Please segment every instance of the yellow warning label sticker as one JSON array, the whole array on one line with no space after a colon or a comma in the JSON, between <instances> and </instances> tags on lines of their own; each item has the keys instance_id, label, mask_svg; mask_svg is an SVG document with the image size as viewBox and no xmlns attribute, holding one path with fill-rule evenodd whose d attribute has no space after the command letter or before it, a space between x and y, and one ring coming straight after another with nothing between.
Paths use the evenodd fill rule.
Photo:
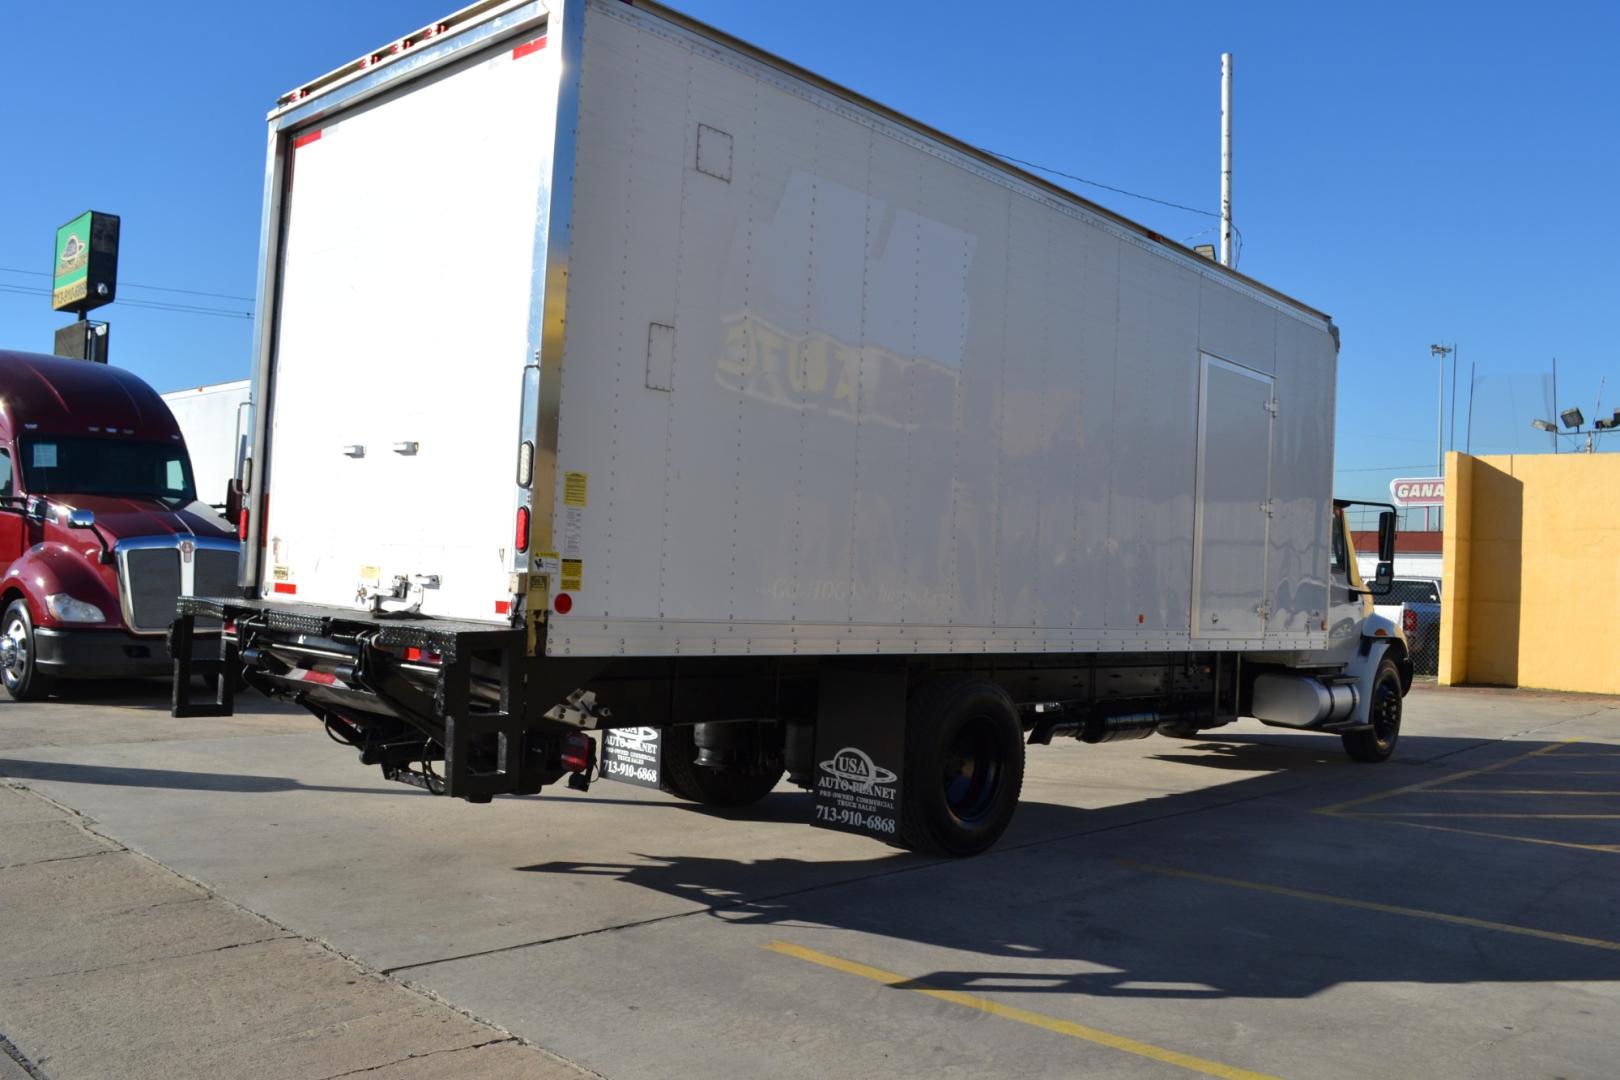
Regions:
<instances>
[{"instance_id":1,"label":"yellow warning label sticker","mask_svg":"<svg viewBox=\"0 0 1620 1080\"><path fill-rule=\"evenodd\" d=\"M277 565L273 567L273 576L275 581L288 581L290 574L289 568L284 565Z\"/></svg>"},{"instance_id":2,"label":"yellow warning label sticker","mask_svg":"<svg viewBox=\"0 0 1620 1080\"><path fill-rule=\"evenodd\" d=\"M380 567L367 565L360 568L360 581L364 584L376 585L380 583L381 575L381 571Z\"/></svg>"},{"instance_id":3,"label":"yellow warning label sticker","mask_svg":"<svg viewBox=\"0 0 1620 1080\"><path fill-rule=\"evenodd\" d=\"M588 498L588 475L584 472L565 472L564 477L564 504L569 506L586 507Z\"/></svg>"},{"instance_id":4,"label":"yellow warning label sticker","mask_svg":"<svg viewBox=\"0 0 1620 1080\"><path fill-rule=\"evenodd\" d=\"M582 588L582 579L583 561L578 559L561 559L560 588L564 590L578 590Z\"/></svg>"}]
</instances>

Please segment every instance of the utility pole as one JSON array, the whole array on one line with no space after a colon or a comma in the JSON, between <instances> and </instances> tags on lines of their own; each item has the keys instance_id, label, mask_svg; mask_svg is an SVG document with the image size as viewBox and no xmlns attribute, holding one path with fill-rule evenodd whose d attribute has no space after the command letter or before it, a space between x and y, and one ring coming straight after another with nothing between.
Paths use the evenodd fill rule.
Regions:
<instances>
[{"instance_id":1,"label":"utility pole","mask_svg":"<svg viewBox=\"0 0 1620 1080\"><path fill-rule=\"evenodd\" d=\"M1471 454L1471 427L1475 387L1477 382L1477 362L1471 361L1470 392L1467 420L1465 432L1465 453Z\"/></svg>"},{"instance_id":2,"label":"utility pole","mask_svg":"<svg viewBox=\"0 0 1620 1080\"><path fill-rule=\"evenodd\" d=\"M1233 266L1232 191L1232 99L1233 59L1231 53L1223 53L1221 59L1222 75L1221 106L1222 160L1221 168L1220 229L1220 263L1229 268Z\"/></svg>"},{"instance_id":3,"label":"utility pole","mask_svg":"<svg viewBox=\"0 0 1620 1080\"><path fill-rule=\"evenodd\" d=\"M1457 378L1460 361L1460 348L1457 343L1453 341L1453 353L1451 357L1451 413L1447 443L1449 449L1455 450L1455 426L1457 407Z\"/></svg>"},{"instance_id":4,"label":"utility pole","mask_svg":"<svg viewBox=\"0 0 1620 1080\"><path fill-rule=\"evenodd\" d=\"M1444 446L1445 378L1446 358L1454 352L1454 348L1435 343L1431 345L1431 356L1438 359L1437 414L1437 463L1436 476L1444 477Z\"/></svg>"}]
</instances>

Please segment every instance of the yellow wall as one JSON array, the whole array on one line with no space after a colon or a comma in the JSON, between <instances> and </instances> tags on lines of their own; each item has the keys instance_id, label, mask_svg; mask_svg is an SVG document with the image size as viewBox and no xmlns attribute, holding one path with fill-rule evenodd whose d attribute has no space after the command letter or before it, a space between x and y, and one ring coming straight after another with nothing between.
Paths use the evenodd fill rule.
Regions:
<instances>
[{"instance_id":1,"label":"yellow wall","mask_svg":"<svg viewBox=\"0 0 1620 1080\"><path fill-rule=\"evenodd\" d=\"M1439 676L1441 683L1520 686L1613 694L1620 692L1620 497L1620 454L1513 455L1472 457L1454 452L1448 455Z\"/></svg>"}]
</instances>

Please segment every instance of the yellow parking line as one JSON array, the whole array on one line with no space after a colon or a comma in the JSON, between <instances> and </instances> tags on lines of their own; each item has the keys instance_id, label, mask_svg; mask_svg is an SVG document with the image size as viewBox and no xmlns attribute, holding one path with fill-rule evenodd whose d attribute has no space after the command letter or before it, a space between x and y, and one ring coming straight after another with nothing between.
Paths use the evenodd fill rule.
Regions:
<instances>
[{"instance_id":1,"label":"yellow parking line","mask_svg":"<svg viewBox=\"0 0 1620 1080\"><path fill-rule=\"evenodd\" d=\"M1620 942L1566 934L1463 916L1308 891L1179 869L1139 863L1127 860L1116 860L1123 866L1151 873L1309 901L1403 916L1600 949L1620 952Z\"/></svg>"},{"instance_id":2,"label":"yellow parking line","mask_svg":"<svg viewBox=\"0 0 1620 1080\"><path fill-rule=\"evenodd\" d=\"M1464 794L1487 795L1563 796L1598 797L1620 797L1620 791L1612 791L1537 789L1452 788L1427 789L1423 794Z\"/></svg>"},{"instance_id":3,"label":"yellow parking line","mask_svg":"<svg viewBox=\"0 0 1620 1080\"><path fill-rule=\"evenodd\" d=\"M1518 777L1535 777L1550 776L1554 777L1571 776L1603 776L1620 777L1620 769L1590 770L1569 770L1565 769L1547 770L1533 770L1527 769L1513 774ZM1456 774L1460 776L1466 774Z\"/></svg>"},{"instance_id":4,"label":"yellow parking line","mask_svg":"<svg viewBox=\"0 0 1620 1080\"><path fill-rule=\"evenodd\" d=\"M1350 820L1361 820L1380 825L1392 825L1465 835L1513 841L1602 853L1620 854L1620 845L1589 844L1535 837L1500 833L1420 822L1353 814L1327 815Z\"/></svg>"},{"instance_id":5,"label":"yellow parking line","mask_svg":"<svg viewBox=\"0 0 1620 1080\"><path fill-rule=\"evenodd\" d=\"M1450 818L1545 819L1550 820L1620 820L1620 814L1538 813L1454 812L1420 812L1382 811L1378 812L1361 812L1345 815L1334 815L1350 818L1425 818L1429 817Z\"/></svg>"},{"instance_id":6,"label":"yellow parking line","mask_svg":"<svg viewBox=\"0 0 1620 1080\"><path fill-rule=\"evenodd\" d=\"M775 940L764 946L778 953L896 988L910 990L926 996L1145 1058L1225 1080L1278 1080L1272 1076L1222 1064L1071 1022L957 991L935 988L892 972L826 954L788 942Z\"/></svg>"},{"instance_id":7,"label":"yellow parking line","mask_svg":"<svg viewBox=\"0 0 1620 1080\"><path fill-rule=\"evenodd\" d=\"M1468 777L1493 772L1525 760L1548 754L1577 741L1571 738L1562 743L1546 745L1502 761L1472 769L1450 774L1383 792L1357 798L1314 810L1318 814L1341 815L1350 808L1365 805L1405 794L1422 791Z\"/></svg>"}]
</instances>

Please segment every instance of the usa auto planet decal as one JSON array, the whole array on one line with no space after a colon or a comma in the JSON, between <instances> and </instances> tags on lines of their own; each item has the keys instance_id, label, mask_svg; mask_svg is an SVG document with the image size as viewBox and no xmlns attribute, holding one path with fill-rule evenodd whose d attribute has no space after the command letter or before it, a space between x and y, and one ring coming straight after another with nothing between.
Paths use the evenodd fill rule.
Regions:
<instances>
[{"instance_id":1,"label":"usa auto planet decal","mask_svg":"<svg viewBox=\"0 0 1620 1080\"><path fill-rule=\"evenodd\" d=\"M866 752L858 747L846 746L818 764L816 812L817 822L884 835L892 835L897 831L898 795L896 772L880 765Z\"/></svg>"},{"instance_id":2,"label":"usa auto planet decal","mask_svg":"<svg viewBox=\"0 0 1620 1080\"><path fill-rule=\"evenodd\" d=\"M650 727L612 728L603 732L601 769L603 777L656 788L660 781L660 731Z\"/></svg>"}]
</instances>

